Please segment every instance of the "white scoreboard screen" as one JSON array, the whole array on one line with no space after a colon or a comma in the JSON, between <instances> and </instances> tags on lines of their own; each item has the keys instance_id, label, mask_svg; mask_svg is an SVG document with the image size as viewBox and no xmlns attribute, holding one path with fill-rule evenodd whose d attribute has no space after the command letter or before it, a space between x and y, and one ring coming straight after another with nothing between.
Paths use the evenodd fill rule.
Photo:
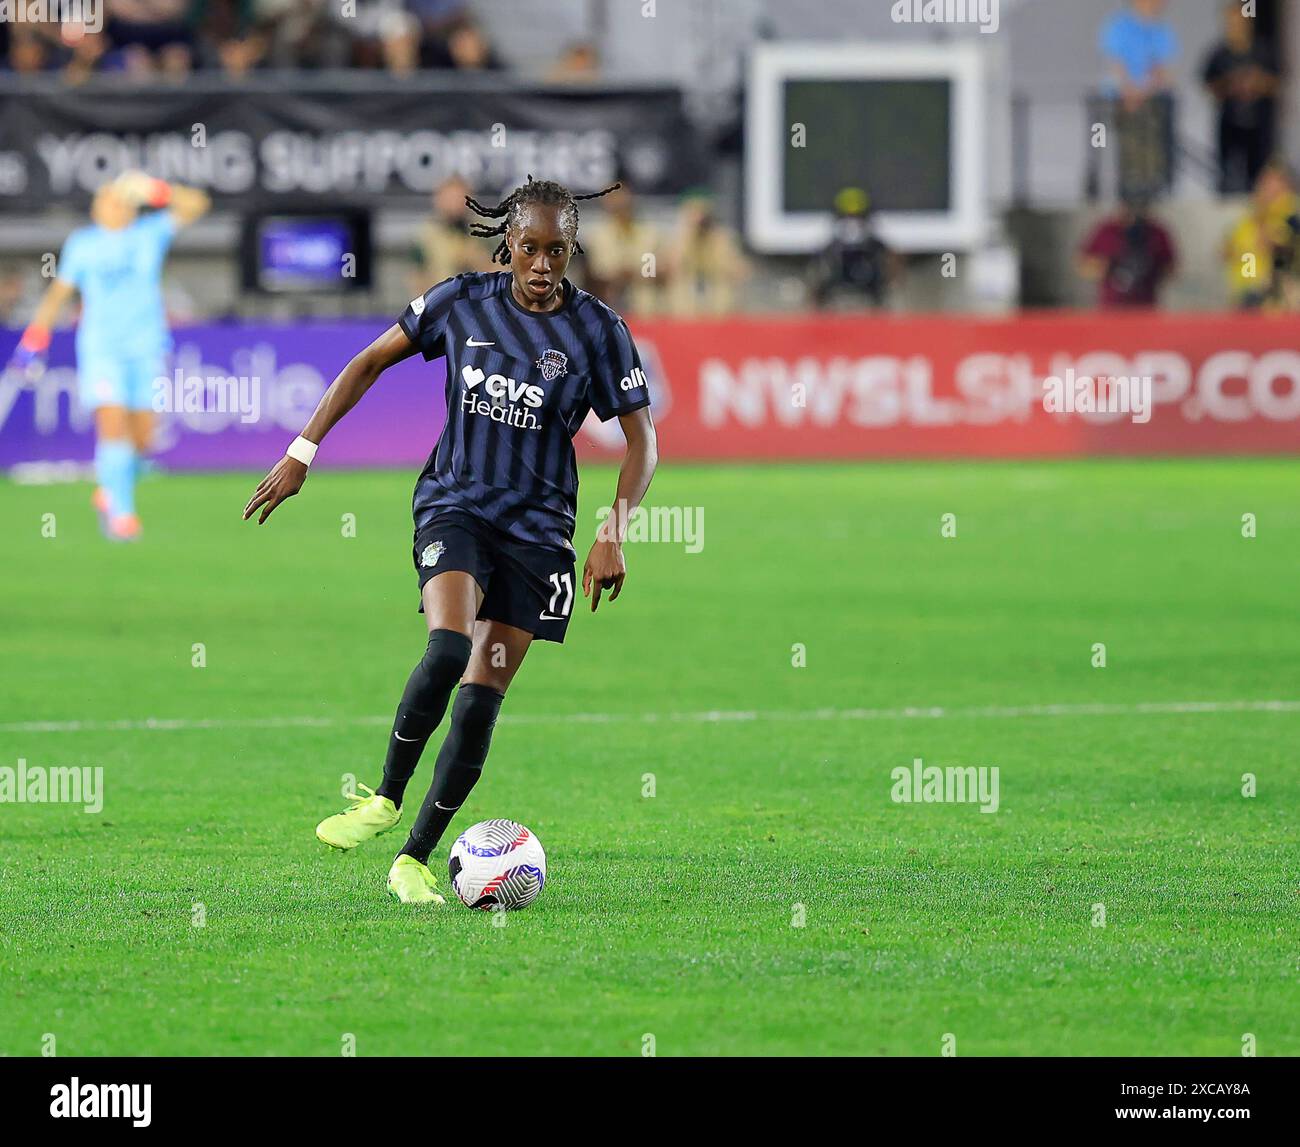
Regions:
<instances>
[{"instance_id":1,"label":"white scoreboard screen","mask_svg":"<svg viewBox=\"0 0 1300 1147\"><path fill-rule=\"evenodd\" d=\"M977 45L957 43L945 47L896 45L886 49L865 45L760 45L751 61L746 120L745 153L746 234L754 249L774 253L808 253L826 243L833 197L844 186L861 187L869 193L882 237L900 250L962 250L978 244L984 232L987 170L982 59Z\"/></svg>"}]
</instances>

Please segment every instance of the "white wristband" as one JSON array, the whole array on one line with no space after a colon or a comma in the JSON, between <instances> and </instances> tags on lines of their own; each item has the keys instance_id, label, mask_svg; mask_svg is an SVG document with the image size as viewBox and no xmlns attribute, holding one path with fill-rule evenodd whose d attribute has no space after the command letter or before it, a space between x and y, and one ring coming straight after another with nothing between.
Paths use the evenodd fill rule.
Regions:
<instances>
[{"instance_id":1,"label":"white wristband","mask_svg":"<svg viewBox=\"0 0 1300 1147\"><path fill-rule=\"evenodd\" d=\"M285 452L287 456L300 462L305 466L309 467L313 462L318 445L299 435L290 445Z\"/></svg>"}]
</instances>

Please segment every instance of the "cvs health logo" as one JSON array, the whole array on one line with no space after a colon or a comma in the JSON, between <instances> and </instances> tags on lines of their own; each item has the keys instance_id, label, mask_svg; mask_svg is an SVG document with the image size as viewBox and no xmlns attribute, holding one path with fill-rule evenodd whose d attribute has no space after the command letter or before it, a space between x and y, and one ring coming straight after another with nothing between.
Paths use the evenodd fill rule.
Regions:
<instances>
[{"instance_id":1,"label":"cvs health logo","mask_svg":"<svg viewBox=\"0 0 1300 1147\"><path fill-rule=\"evenodd\" d=\"M541 423L534 411L542 406L545 396L542 387L536 384L523 383L500 374L486 375L484 371L471 365L465 365L460 373L466 390L461 399L461 407L466 413L478 415L509 426L529 430L540 430Z\"/></svg>"},{"instance_id":2,"label":"cvs health logo","mask_svg":"<svg viewBox=\"0 0 1300 1147\"><path fill-rule=\"evenodd\" d=\"M526 406L536 409L541 407L545 397L543 388L536 384L521 383L514 379L498 374L486 376L484 371L471 365L466 365L462 370L462 378L467 389L471 391L482 383L485 395L493 399L513 403L522 400Z\"/></svg>"}]
</instances>

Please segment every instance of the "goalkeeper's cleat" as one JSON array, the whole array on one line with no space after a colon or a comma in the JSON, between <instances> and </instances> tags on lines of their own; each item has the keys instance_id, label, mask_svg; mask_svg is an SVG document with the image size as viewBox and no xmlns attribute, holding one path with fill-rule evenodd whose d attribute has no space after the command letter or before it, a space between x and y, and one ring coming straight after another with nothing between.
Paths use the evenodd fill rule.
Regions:
<instances>
[{"instance_id":1,"label":"goalkeeper's cleat","mask_svg":"<svg viewBox=\"0 0 1300 1147\"><path fill-rule=\"evenodd\" d=\"M355 793L345 794L352 803L352 807L341 813L328 817L317 826L316 835L319 840L336 849L347 850L390 830L400 822L401 812L389 798L377 795L366 785L359 783L356 787L366 795Z\"/></svg>"},{"instance_id":2,"label":"goalkeeper's cleat","mask_svg":"<svg viewBox=\"0 0 1300 1147\"><path fill-rule=\"evenodd\" d=\"M403 903L414 904L430 903L440 905L445 904L445 900L436 890L436 881L428 867L410 855L401 854L396 859L390 870L387 883L390 893Z\"/></svg>"},{"instance_id":3,"label":"goalkeeper's cleat","mask_svg":"<svg viewBox=\"0 0 1300 1147\"><path fill-rule=\"evenodd\" d=\"M140 520L134 513L113 515L108 519L106 534L110 541L125 542L139 541L142 530Z\"/></svg>"}]
</instances>

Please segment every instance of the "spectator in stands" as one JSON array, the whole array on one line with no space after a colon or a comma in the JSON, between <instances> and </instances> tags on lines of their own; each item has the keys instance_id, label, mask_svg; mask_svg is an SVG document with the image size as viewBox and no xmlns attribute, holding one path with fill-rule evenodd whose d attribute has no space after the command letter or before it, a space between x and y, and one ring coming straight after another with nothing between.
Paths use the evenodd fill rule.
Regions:
<instances>
[{"instance_id":1,"label":"spectator in stands","mask_svg":"<svg viewBox=\"0 0 1300 1147\"><path fill-rule=\"evenodd\" d=\"M624 183L600 200L604 211L601 216L583 224L583 242L587 287L617 311L642 315L652 314L659 309L660 275L667 272L667 268L658 266L663 253L658 250L658 236L654 227L638 218L635 197L630 187Z\"/></svg>"},{"instance_id":2,"label":"spectator in stands","mask_svg":"<svg viewBox=\"0 0 1300 1147\"><path fill-rule=\"evenodd\" d=\"M596 82L601 78L601 72L598 52L595 44L590 41L582 40L568 45L547 73L547 79L554 83L569 83L578 84Z\"/></svg>"},{"instance_id":3,"label":"spectator in stands","mask_svg":"<svg viewBox=\"0 0 1300 1147\"><path fill-rule=\"evenodd\" d=\"M1219 107L1218 141L1219 191L1225 195L1247 192L1254 184L1272 152L1276 118L1276 103L1279 90L1279 66L1272 46L1256 37L1254 18L1244 15L1240 0L1230 0L1224 7L1225 26L1224 39L1209 52L1203 70L1203 80Z\"/></svg>"},{"instance_id":4,"label":"spectator in stands","mask_svg":"<svg viewBox=\"0 0 1300 1147\"><path fill-rule=\"evenodd\" d=\"M454 25L447 38L448 49L454 66L459 71L501 70L503 66L479 24L467 17Z\"/></svg>"},{"instance_id":5,"label":"spectator in stands","mask_svg":"<svg viewBox=\"0 0 1300 1147\"><path fill-rule=\"evenodd\" d=\"M1120 140L1120 195L1154 195L1169 188L1172 182L1173 110L1170 95L1172 65L1179 51L1175 33L1164 17L1165 0L1129 0L1125 8L1113 14L1103 25L1100 38L1101 51L1105 62L1108 94L1115 100L1115 125Z\"/></svg>"},{"instance_id":6,"label":"spectator in stands","mask_svg":"<svg viewBox=\"0 0 1300 1147\"><path fill-rule=\"evenodd\" d=\"M40 72L48 66L48 44L41 25L0 20L0 55L7 69L20 74L30 74Z\"/></svg>"},{"instance_id":7,"label":"spectator in stands","mask_svg":"<svg viewBox=\"0 0 1300 1147\"><path fill-rule=\"evenodd\" d=\"M411 293L420 296L431 286L466 271L490 271L494 268L481 241L469 235L467 226L473 218L465 201L471 187L460 176L451 176L435 190L432 200L432 212L420 227L412 252Z\"/></svg>"},{"instance_id":8,"label":"spectator in stands","mask_svg":"<svg viewBox=\"0 0 1300 1147\"><path fill-rule=\"evenodd\" d=\"M358 7L354 18L345 21L347 29L354 39L353 62L362 67L383 67L393 74L408 75L419 68L420 28L417 18L407 10L403 0L358 0Z\"/></svg>"},{"instance_id":9,"label":"spectator in stands","mask_svg":"<svg viewBox=\"0 0 1300 1147\"><path fill-rule=\"evenodd\" d=\"M1176 265L1176 249L1170 233L1150 212L1148 202L1141 197L1133 196L1115 215L1100 222L1085 241L1078 256L1078 270L1083 279L1098 282L1098 305L1103 308L1151 307L1158 304L1160 290L1174 272Z\"/></svg>"},{"instance_id":10,"label":"spectator in stands","mask_svg":"<svg viewBox=\"0 0 1300 1147\"><path fill-rule=\"evenodd\" d=\"M863 188L842 188L835 196L831 238L827 246L813 260L809 268L809 292L814 305L823 309L846 297L857 303L881 308L886 302L890 286L901 276L901 261L873 231L870 196Z\"/></svg>"},{"instance_id":11,"label":"spectator in stands","mask_svg":"<svg viewBox=\"0 0 1300 1147\"><path fill-rule=\"evenodd\" d=\"M159 74L174 79L183 77L190 72L193 62L193 37L190 25L187 0L108 0L106 8L108 37L126 72L138 78L148 78Z\"/></svg>"},{"instance_id":12,"label":"spectator in stands","mask_svg":"<svg viewBox=\"0 0 1300 1147\"><path fill-rule=\"evenodd\" d=\"M67 52L62 69L62 77L69 84L80 83L102 69L107 61L111 44L105 31L91 32L82 25L71 25L64 23L62 40Z\"/></svg>"},{"instance_id":13,"label":"spectator in stands","mask_svg":"<svg viewBox=\"0 0 1300 1147\"><path fill-rule=\"evenodd\" d=\"M1166 0L1130 0L1125 8L1115 13L1104 23L1101 34L1101 49L1105 58L1108 78L1126 111L1137 111L1154 96L1168 92L1171 85L1171 66L1177 54L1177 40L1172 28L1163 18Z\"/></svg>"},{"instance_id":14,"label":"spectator in stands","mask_svg":"<svg viewBox=\"0 0 1300 1147\"><path fill-rule=\"evenodd\" d=\"M262 45L261 61L271 68L321 69L345 66L351 62L351 39L338 6L329 0L252 0L256 38Z\"/></svg>"},{"instance_id":15,"label":"spectator in stands","mask_svg":"<svg viewBox=\"0 0 1300 1147\"><path fill-rule=\"evenodd\" d=\"M448 35L456 25L468 17L468 0L406 0L406 7L416 21L419 40L419 56L421 68L450 68L454 66L447 44Z\"/></svg>"},{"instance_id":16,"label":"spectator in stands","mask_svg":"<svg viewBox=\"0 0 1300 1147\"><path fill-rule=\"evenodd\" d=\"M734 310L737 289L749 271L734 233L717 219L712 194L697 189L682 200L668 266L668 291L672 312L680 316L729 314Z\"/></svg>"},{"instance_id":17,"label":"spectator in stands","mask_svg":"<svg viewBox=\"0 0 1300 1147\"><path fill-rule=\"evenodd\" d=\"M222 67L232 78L244 75L258 65L265 54L267 45L265 38L258 33L254 0L195 0L191 7L191 16L195 29L197 63L203 67Z\"/></svg>"},{"instance_id":18,"label":"spectator in stands","mask_svg":"<svg viewBox=\"0 0 1300 1147\"><path fill-rule=\"evenodd\" d=\"M483 71L500 70L503 66L479 24L468 12L463 12L448 24L440 36L425 42L421 50L421 58L427 67L465 71Z\"/></svg>"},{"instance_id":19,"label":"spectator in stands","mask_svg":"<svg viewBox=\"0 0 1300 1147\"><path fill-rule=\"evenodd\" d=\"M4 59L12 70L19 73L58 71L68 83L78 83L103 66L109 43L103 31L90 33L81 22L61 21L56 18L43 22L12 23L0 20L0 31L7 35L9 47Z\"/></svg>"},{"instance_id":20,"label":"spectator in stands","mask_svg":"<svg viewBox=\"0 0 1300 1147\"><path fill-rule=\"evenodd\" d=\"M1241 309L1296 309L1300 302L1296 279L1300 264L1297 259L1297 248L1300 237L1300 200L1296 193L1294 180L1286 165L1278 161L1270 161L1259 174L1249 208L1229 234L1224 250L1225 268L1229 292L1235 306Z\"/></svg>"}]
</instances>

